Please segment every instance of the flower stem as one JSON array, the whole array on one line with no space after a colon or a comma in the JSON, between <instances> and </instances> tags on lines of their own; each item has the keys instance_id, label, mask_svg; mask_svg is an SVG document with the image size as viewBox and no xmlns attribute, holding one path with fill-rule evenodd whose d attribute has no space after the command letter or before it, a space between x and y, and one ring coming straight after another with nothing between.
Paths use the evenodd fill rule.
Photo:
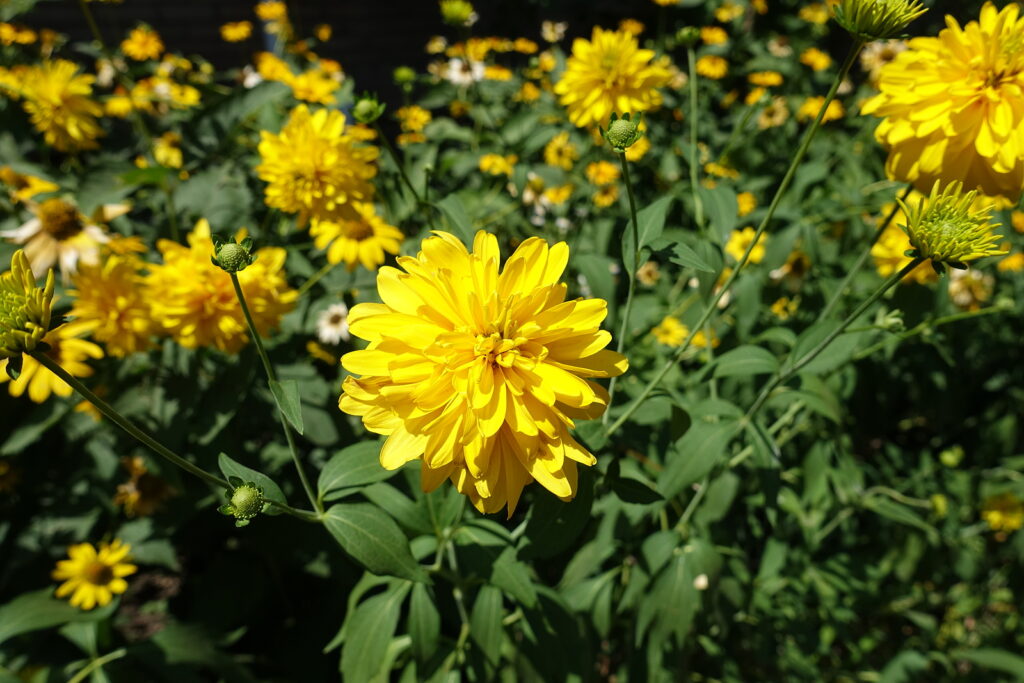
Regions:
<instances>
[{"instance_id":1,"label":"flower stem","mask_svg":"<svg viewBox=\"0 0 1024 683\"><path fill-rule=\"evenodd\" d=\"M944 325L972 318L1006 312L1006 308L996 305L974 311L967 311L923 322L910 329L899 334L892 338L887 338L853 355L853 360L857 361L867 357L879 350L894 343L899 343L917 335Z\"/></svg>"},{"instance_id":2,"label":"flower stem","mask_svg":"<svg viewBox=\"0 0 1024 683\"><path fill-rule=\"evenodd\" d=\"M620 152L619 157L630 206L632 225L632 242L634 249L633 264L626 263L627 255L624 255L623 266L627 269L628 279L628 289L626 302L622 317L616 350L621 354L624 350L626 339L629 329L629 323L636 282L636 274L639 268L640 250L637 212L634 192L629 171L629 166L624 152ZM613 377L610 382L608 408L612 405L617 381L617 377ZM606 424L611 414L606 408L602 419Z\"/></svg>"},{"instance_id":3,"label":"flower stem","mask_svg":"<svg viewBox=\"0 0 1024 683\"><path fill-rule=\"evenodd\" d=\"M268 379L269 383L277 383L277 376L267 354L250 312L238 279L237 274L232 272L230 275L236 296L239 302L251 336L256 347ZM295 466L304 489L310 502L319 514L323 514L323 508L322 504L315 494L298 454L297 448L291 426L287 418L278 406L278 411L283 427L287 443Z\"/></svg>"},{"instance_id":4,"label":"flower stem","mask_svg":"<svg viewBox=\"0 0 1024 683\"><path fill-rule=\"evenodd\" d=\"M317 283L333 269L337 265L329 262L318 271L310 277L302 284L298 290L298 297L300 298L304 295Z\"/></svg>"},{"instance_id":5,"label":"flower stem","mask_svg":"<svg viewBox=\"0 0 1024 683\"><path fill-rule=\"evenodd\" d=\"M609 436L619 429L633 414L682 358L698 332L702 329L749 259L761 236L773 218L782 198L791 185L800 164L803 160L831 102L834 100L839 87L849 72L864 43L858 39L851 48L828 93L816 118L808 128L776 192L768 209L745 252L716 295L706 306L700 318L691 328L687 337L677 351L647 384L640 394L606 430L605 435Z\"/></svg>"},{"instance_id":6,"label":"flower stem","mask_svg":"<svg viewBox=\"0 0 1024 683\"><path fill-rule=\"evenodd\" d=\"M704 221L703 203L699 193L698 125L699 121L698 114L698 93L696 69L695 65L696 59L695 51L692 46L687 49L689 68L690 130L690 176L691 190L694 206L694 220L698 227L703 227Z\"/></svg>"},{"instance_id":7,"label":"flower stem","mask_svg":"<svg viewBox=\"0 0 1024 683\"><path fill-rule=\"evenodd\" d=\"M404 162L400 157L378 122L374 121L373 125L378 135L398 169L405 184L412 193L418 205L423 203L421 198L406 172Z\"/></svg>"},{"instance_id":8,"label":"flower stem","mask_svg":"<svg viewBox=\"0 0 1024 683\"><path fill-rule=\"evenodd\" d=\"M900 270L889 278L870 296L861 303L856 309L809 352L786 369L780 371L768 382L746 414L745 419L751 420L768 399L774 389L795 375L819 355L874 303L912 271L925 261L921 258L915 258Z\"/></svg>"},{"instance_id":9,"label":"flower stem","mask_svg":"<svg viewBox=\"0 0 1024 683\"><path fill-rule=\"evenodd\" d=\"M821 313L821 318L827 318L834 309L851 283L853 279L863 266L869 257L873 247L883 233L887 229L899 210L899 204L896 203L885 219L874 233L871 240L856 262L849 270L838 288ZM900 201L905 201L913 189L913 185L908 185L900 196Z\"/></svg>"}]
</instances>

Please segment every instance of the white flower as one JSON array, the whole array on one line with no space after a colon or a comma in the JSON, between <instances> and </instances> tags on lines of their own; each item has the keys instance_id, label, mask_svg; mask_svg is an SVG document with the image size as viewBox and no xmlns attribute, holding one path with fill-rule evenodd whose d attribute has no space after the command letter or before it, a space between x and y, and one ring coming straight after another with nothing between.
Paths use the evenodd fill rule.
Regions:
<instances>
[{"instance_id":1,"label":"white flower","mask_svg":"<svg viewBox=\"0 0 1024 683\"><path fill-rule=\"evenodd\" d=\"M468 86L483 79L485 70L485 65L481 62L456 58L451 58L444 70L444 78L453 84L459 86Z\"/></svg>"},{"instance_id":2,"label":"white flower","mask_svg":"<svg viewBox=\"0 0 1024 683\"><path fill-rule=\"evenodd\" d=\"M348 307L343 303L338 303L330 306L319 315L317 322L317 333L319 341L326 344L337 344L342 341L348 341L350 337L348 321Z\"/></svg>"},{"instance_id":3,"label":"white flower","mask_svg":"<svg viewBox=\"0 0 1024 683\"><path fill-rule=\"evenodd\" d=\"M257 86L264 80L257 70L256 70L250 65L246 65L242 71L243 78L242 85L247 89L251 89Z\"/></svg>"}]
</instances>

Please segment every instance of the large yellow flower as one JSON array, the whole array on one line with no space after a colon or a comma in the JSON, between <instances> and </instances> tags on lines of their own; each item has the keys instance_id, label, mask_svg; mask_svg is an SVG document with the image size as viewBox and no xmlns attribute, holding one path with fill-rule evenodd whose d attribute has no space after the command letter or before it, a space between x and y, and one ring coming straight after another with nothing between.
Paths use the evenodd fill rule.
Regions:
<instances>
[{"instance_id":1,"label":"large yellow flower","mask_svg":"<svg viewBox=\"0 0 1024 683\"><path fill-rule=\"evenodd\" d=\"M879 85L881 92L864 106L863 113L885 117L876 131L876 138L889 148L887 171L891 178L912 182L922 192L929 192L937 179L944 186L954 181L962 181L966 189L975 189L990 196L1003 196L1016 204L1024 187L1024 27L1019 4L1009 3L1000 11L988 2L981 11L980 20L961 27L953 17L946 16L947 27L936 37L917 38L889 64L882 69Z\"/></svg>"},{"instance_id":2,"label":"large yellow flower","mask_svg":"<svg viewBox=\"0 0 1024 683\"><path fill-rule=\"evenodd\" d=\"M143 261L134 254L116 254L112 253L100 264L82 267L73 278L74 289L68 293L75 298L70 315L90 325L92 337L106 345L107 352L113 356L122 357L138 351L143 351L151 347L150 338L155 332L148 299L142 289L143 278L140 273Z\"/></svg>"},{"instance_id":3,"label":"large yellow flower","mask_svg":"<svg viewBox=\"0 0 1024 683\"><path fill-rule=\"evenodd\" d=\"M576 38L564 73L554 90L567 110L571 122L579 127L607 124L612 113L634 113L646 111L661 103L661 96L657 89L668 84L671 78L667 59L654 60L654 51L639 48L636 37L625 31L610 31L595 27L590 42L582 38Z\"/></svg>"},{"instance_id":4,"label":"large yellow flower","mask_svg":"<svg viewBox=\"0 0 1024 683\"><path fill-rule=\"evenodd\" d=\"M264 192L267 205L288 212L298 212L303 225L310 217L325 220L336 220L355 215L350 203L372 201L373 187L369 181L378 172L374 163L380 152L375 146L362 144L346 130L346 118L340 111L323 109L313 113L303 104L293 110L286 124L278 134L262 131L259 147L261 163L256 169L258 176L269 184Z\"/></svg>"},{"instance_id":5,"label":"large yellow flower","mask_svg":"<svg viewBox=\"0 0 1024 683\"><path fill-rule=\"evenodd\" d=\"M186 348L212 346L229 353L235 353L249 341L245 320L228 274L210 262L214 249L206 219L199 221L188 237L188 246L162 239L157 246L163 255L164 263L151 265L149 274L145 278L146 296L151 306L153 319L159 331L170 336ZM265 247L255 253L256 261L237 274L258 331L263 335L279 323L281 317L291 310L297 297L297 292L288 287L283 271L286 252L283 248Z\"/></svg>"},{"instance_id":6,"label":"large yellow flower","mask_svg":"<svg viewBox=\"0 0 1024 683\"><path fill-rule=\"evenodd\" d=\"M51 573L54 579L64 581L56 590L56 596L61 598L71 594L70 604L85 610L90 610L97 606L104 606L110 603L114 595L124 593L127 589L127 583L124 578L136 572L138 567L129 563L130 546L117 539L110 543L101 543L98 551L92 544L84 543L71 546L68 550L69 559L58 561L56 569Z\"/></svg>"},{"instance_id":7,"label":"large yellow flower","mask_svg":"<svg viewBox=\"0 0 1024 683\"><path fill-rule=\"evenodd\" d=\"M79 320L57 327L46 334L42 341L50 347L44 353L74 377L90 377L95 370L86 363L88 359L98 359L103 357L103 350L97 345L80 337L88 333L90 325ZM10 381L9 392L11 396L19 397L27 391L29 399L36 403L43 403L53 394L65 398L71 395L73 390L69 385L41 365L31 355L24 355L22 359L22 368L17 380ZM0 360L0 384L7 382L9 378L5 370L8 360Z\"/></svg>"},{"instance_id":8,"label":"large yellow flower","mask_svg":"<svg viewBox=\"0 0 1024 683\"><path fill-rule=\"evenodd\" d=\"M496 237L479 231L471 252L451 234L439 232L424 241L418 256L398 258L403 271L385 266L376 277L383 304L358 304L349 315L351 334L371 341L367 349L346 354L341 364L354 375L346 378L339 406L346 413L361 416L367 430L389 436L380 454L382 466L393 470L412 460L422 459L422 489L432 491L447 477L483 512L514 511L524 486L534 480L565 501L576 495L577 464L593 465L597 460L568 434L574 419L597 418L607 408L608 392L588 378L616 376L626 371L627 359L605 348L612 336L599 328L608 311L606 301L595 299L565 301L566 285L559 282L569 258L565 242L551 246L536 236L523 242L499 272L500 256Z\"/></svg>"},{"instance_id":9,"label":"large yellow flower","mask_svg":"<svg viewBox=\"0 0 1024 683\"><path fill-rule=\"evenodd\" d=\"M102 115L104 109L91 98L94 76L78 73L78 67L71 61L59 59L45 62L27 69L21 82L22 93L24 97L23 106L35 128L43 134L46 143L61 151L74 151L99 147L95 139L104 134L96 119Z\"/></svg>"},{"instance_id":10,"label":"large yellow flower","mask_svg":"<svg viewBox=\"0 0 1024 683\"><path fill-rule=\"evenodd\" d=\"M334 264L344 262L348 270L352 271L360 263L369 270L376 270L378 266L384 262L386 253L397 254L404 236L399 229L386 223L376 212L372 204L366 203L353 203L357 215L352 218L343 218L336 221L314 221L309 230L317 248L326 250L328 261Z\"/></svg>"}]
</instances>

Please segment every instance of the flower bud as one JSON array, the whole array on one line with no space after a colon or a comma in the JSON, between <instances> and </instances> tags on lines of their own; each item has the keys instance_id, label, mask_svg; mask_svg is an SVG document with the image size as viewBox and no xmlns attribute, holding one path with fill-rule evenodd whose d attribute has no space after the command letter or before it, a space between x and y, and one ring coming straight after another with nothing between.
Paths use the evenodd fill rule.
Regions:
<instances>
[{"instance_id":1,"label":"flower bud","mask_svg":"<svg viewBox=\"0 0 1024 683\"><path fill-rule=\"evenodd\" d=\"M679 29L675 35L676 42L685 47L693 47L700 39L700 29L693 26L688 26Z\"/></svg>"},{"instance_id":2,"label":"flower bud","mask_svg":"<svg viewBox=\"0 0 1024 683\"><path fill-rule=\"evenodd\" d=\"M901 34L908 25L927 11L918 0L841 0L834 10L834 16L837 22L854 37L865 42L894 38Z\"/></svg>"},{"instance_id":3,"label":"flower bud","mask_svg":"<svg viewBox=\"0 0 1024 683\"><path fill-rule=\"evenodd\" d=\"M416 78L416 73L410 66L398 66L393 73L393 79L396 85L403 86L412 84Z\"/></svg>"},{"instance_id":4,"label":"flower bud","mask_svg":"<svg viewBox=\"0 0 1024 683\"><path fill-rule=\"evenodd\" d=\"M250 520L258 516L263 509L265 502L262 488L251 482L245 482L236 486L229 494L229 502L219 508L219 512L227 516L231 516L235 518L236 527L243 527L249 524Z\"/></svg>"},{"instance_id":5,"label":"flower bud","mask_svg":"<svg viewBox=\"0 0 1024 683\"><path fill-rule=\"evenodd\" d=\"M49 270L43 288L37 286L29 263L23 251L19 250L13 254L10 270L0 274L0 358L20 359L22 353L34 350L42 341L50 326L53 294L55 285L53 269Z\"/></svg>"},{"instance_id":6,"label":"flower bud","mask_svg":"<svg viewBox=\"0 0 1024 683\"><path fill-rule=\"evenodd\" d=\"M216 235L213 239L216 255L211 258L212 263L229 273L238 273L254 262L255 258L251 253L252 238L245 237L240 244L233 241L224 242Z\"/></svg>"},{"instance_id":7,"label":"flower bud","mask_svg":"<svg viewBox=\"0 0 1024 683\"><path fill-rule=\"evenodd\" d=\"M477 17L472 4L466 0L441 0L440 5L440 9L443 21L452 26L470 26L476 21Z\"/></svg>"},{"instance_id":8,"label":"flower bud","mask_svg":"<svg viewBox=\"0 0 1024 683\"><path fill-rule=\"evenodd\" d=\"M371 124L381 117L385 109L385 105L379 102L376 97L367 93L358 99L353 109L353 117L359 122L365 124Z\"/></svg>"},{"instance_id":9,"label":"flower bud","mask_svg":"<svg viewBox=\"0 0 1024 683\"><path fill-rule=\"evenodd\" d=\"M642 114L632 121L628 113L621 118L613 113L608 128L602 132L604 138L617 153L622 153L644 135L639 127Z\"/></svg>"}]
</instances>

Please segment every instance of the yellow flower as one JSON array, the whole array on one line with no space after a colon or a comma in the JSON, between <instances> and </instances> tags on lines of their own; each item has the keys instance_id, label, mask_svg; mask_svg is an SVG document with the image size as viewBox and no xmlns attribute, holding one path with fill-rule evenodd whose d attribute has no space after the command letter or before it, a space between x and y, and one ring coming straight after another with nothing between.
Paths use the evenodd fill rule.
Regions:
<instances>
[{"instance_id":1,"label":"yellow flower","mask_svg":"<svg viewBox=\"0 0 1024 683\"><path fill-rule=\"evenodd\" d=\"M639 282L645 286L652 287L658 282L661 276L658 263L654 261L647 261L638 269L636 275Z\"/></svg>"},{"instance_id":2,"label":"yellow flower","mask_svg":"<svg viewBox=\"0 0 1024 683\"><path fill-rule=\"evenodd\" d=\"M396 254L404 237L399 229L387 224L375 211L371 203L354 203L355 217L332 220L314 220L310 228L310 234L314 239L315 247L326 250L328 262L335 264L344 262L348 270L353 271L359 263L372 272L385 261L385 253Z\"/></svg>"},{"instance_id":3,"label":"yellow flower","mask_svg":"<svg viewBox=\"0 0 1024 683\"><path fill-rule=\"evenodd\" d=\"M618 200L619 194L619 189L617 185L605 185L596 191L592 198L594 205L600 208L605 208L612 205Z\"/></svg>"},{"instance_id":4,"label":"yellow flower","mask_svg":"<svg viewBox=\"0 0 1024 683\"><path fill-rule=\"evenodd\" d=\"M479 161L479 169L483 172L495 176L501 175L510 176L513 172L514 166L518 159L517 155L512 154L504 156L492 153L483 155Z\"/></svg>"},{"instance_id":5,"label":"yellow flower","mask_svg":"<svg viewBox=\"0 0 1024 683\"><path fill-rule=\"evenodd\" d=\"M1013 211L1011 214L1011 224L1015 230L1019 233L1024 233L1024 212L1020 211Z\"/></svg>"},{"instance_id":6,"label":"yellow flower","mask_svg":"<svg viewBox=\"0 0 1024 683\"><path fill-rule=\"evenodd\" d=\"M882 69L879 94L864 105L862 112L884 118L876 130L876 138L889 149L886 171L891 178L913 183L920 190L927 193L938 179L945 185L956 180L987 195L1004 197L1016 204L1024 188L1024 107L1020 106L1024 82L1024 23L1018 3L1009 3L1000 11L991 3L985 3L979 19L962 28L953 17L947 16L947 27L937 36L912 39L908 48Z\"/></svg>"},{"instance_id":7,"label":"yellow flower","mask_svg":"<svg viewBox=\"0 0 1024 683\"><path fill-rule=\"evenodd\" d=\"M756 209L757 205L756 197L750 192L742 192L737 195L738 215L741 217L748 215Z\"/></svg>"},{"instance_id":8,"label":"yellow flower","mask_svg":"<svg viewBox=\"0 0 1024 683\"><path fill-rule=\"evenodd\" d=\"M279 0L267 0L269 1L259 2L254 8L257 15L264 22L279 21L285 19L287 15L287 9L285 3Z\"/></svg>"},{"instance_id":9,"label":"yellow flower","mask_svg":"<svg viewBox=\"0 0 1024 683\"><path fill-rule=\"evenodd\" d=\"M641 35L645 29L645 25L637 20L628 18L621 20L618 27L619 31L623 31L635 36Z\"/></svg>"},{"instance_id":10,"label":"yellow flower","mask_svg":"<svg viewBox=\"0 0 1024 683\"><path fill-rule=\"evenodd\" d=\"M774 302L770 308L771 312L781 321L785 321L792 317L798 309L799 305L799 298L791 299L788 297L781 297Z\"/></svg>"},{"instance_id":11,"label":"yellow flower","mask_svg":"<svg viewBox=\"0 0 1024 683\"><path fill-rule=\"evenodd\" d=\"M223 24L220 28L220 34L223 40L227 42L240 42L249 38L252 33L252 23L249 21L240 21L236 22L230 22Z\"/></svg>"},{"instance_id":12,"label":"yellow flower","mask_svg":"<svg viewBox=\"0 0 1024 683\"><path fill-rule=\"evenodd\" d=\"M812 47L804 51L800 57L800 62L809 67L814 71L822 71L828 69L832 64L832 59L830 55L816 48Z\"/></svg>"},{"instance_id":13,"label":"yellow flower","mask_svg":"<svg viewBox=\"0 0 1024 683\"><path fill-rule=\"evenodd\" d=\"M181 142L181 134L169 130L154 141L154 149L153 153L156 162L161 165L170 168L181 168L183 161L182 151L180 146Z\"/></svg>"},{"instance_id":14,"label":"yellow flower","mask_svg":"<svg viewBox=\"0 0 1024 683\"><path fill-rule=\"evenodd\" d=\"M986 498L983 504L981 515L983 519L993 531L1005 533L1014 531L1024 527L1024 501L1012 493L1005 492L1000 494Z\"/></svg>"},{"instance_id":15,"label":"yellow flower","mask_svg":"<svg viewBox=\"0 0 1024 683\"><path fill-rule=\"evenodd\" d=\"M539 99L541 95L541 91L539 87L533 83L529 82L525 82L513 98L517 101L526 102L533 102Z\"/></svg>"},{"instance_id":16,"label":"yellow flower","mask_svg":"<svg viewBox=\"0 0 1024 683\"><path fill-rule=\"evenodd\" d=\"M619 178L620 174L620 170L617 165L607 161L599 161L588 164L585 170L585 174L589 181L598 186L605 186L616 182Z\"/></svg>"},{"instance_id":17,"label":"yellow flower","mask_svg":"<svg viewBox=\"0 0 1024 683\"><path fill-rule=\"evenodd\" d=\"M290 83L293 77L290 67L282 59L271 53L267 52L260 52L255 55L255 62L257 70L261 77L266 80L279 82Z\"/></svg>"},{"instance_id":18,"label":"yellow flower","mask_svg":"<svg viewBox=\"0 0 1024 683\"><path fill-rule=\"evenodd\" d=\"M144 282L146 297L152 309L152 317L160 333L170 336L183 347L192 348L213 346L228 353L237 353L249 340L246 324L229 275L210 262L214 251L208 222L203 218L188 236L188 246L162 239L157 245L163 256L163 264L151 264ZM277 326L282 316L292 309L298 293L288 287L283 270L286 252L283 248L265 247L255 252L256 260L237 275L258 331L262 335Z\"/></svg>"},{"instance_id":19,"label":"yellow flower","mask_svg":"<svg viewBox=\"0 0 1024 683\"><path fill-rule=\"evenodd\" d=\"M403 133L396 137L396 141L399 146L404 147L411 144L424 143L426 142L426 137L423 133L413 132L406 132L408 133Z\"/></svg>"},{"instance_id":20,"label":"yellow flower","mask_svg":"<svg viewBox=\"0 0 1024 683\"><path fill-rule=\"evenodd\" d=\"M544 202L549 205L559 205L565 203L570 197L574 188L572 184L566 184L561 186L552 187L544 190L542 197Z\"/></svg>"},{"instance_id":21,"label":"yellow flower","mask_svg":"<svg viewBox=\"0 0 1024 683\"><path fill-rule=\"evenodd\" d=\"M726 43L728 40L728 34L723 28L716 26L708 26L700 28L700 37L703 43L710 45L717 45Z\"/></svg>"},{"instance_id":22,"label":"yellow flower","mask_svg":"<svg viewBox=\"0 0 1024 683\"><path fill-rule=\"evenodd\" d=\"M6 359L34 350L47 333L51 320L52 302L55 282L53 271L49 271L43 288L37 286L27 259L22 251L18 249L11 258L11 269L0 274L0 358Z\"/></svg>"},{"instance_id":23,"label":"yellow flower","mask_svg":"<svg viewBox=\"0 0 1024 683\"><path fill-rule=\"evenodd\" d=\"M680 346L685 340L689 332L688 328L677 318L673 316L666 316L658 325L652 328L651 333L655 338L659 344L672 347Z\"/></svg>"},{"instance_id":24,"label":"yellow flower","mask_svg":"<svg viewBox=\"0 0 1024 683\"><path fill-rule=\"evenodd\" d=\"M316 39L322 43L329 41L333 34L333 27L329 24L321 23L314 26L313 34Z\"/></svg>"},{"instance_id":25,"label":"yellow flower","mask_svg":"<svg viewBox=\"0 0 1024 683\"><path fill-rule=\"evenodd\" d=\"M306 105L300 105L292 111L286 124L278 134L262 131L259 147L261 162L256 168L257 175L268 184L265 193L266 205L288 212L299 212L301 225L311 217L323 220L336 220L354 215L349 203L371 201L373 196L373 187L369 181L376 175L375 161L380 153L376 147L362 144L346 129L346 118L341 112L323 109L311 114Z\"/></svg>"},{"instance_id":26,"label":"yellow flower","mask_svg":"<svg viewBox=\"0 0 1024 683\"><path fill-rule=\"evenodd\" d=\"M770 101L758 115L757 124L759 129L763 130L783 125L789 119L789 111L785 99L780 96L776 96Z\"/></svg>"},{"instance_id":27,"label":"yellow flower","mask_svg":"<svg viewBox=\"0 0 1024 683\"><path fill-rule=\"evenodd\" d=\"M722 57L715 55L704 55L697 60L695 67L696 73L713 80L719 80L725 77L728 72L728 62Z\"/></svg>"},{"instance_id":28,"label":"yellow flower","mask_svg":"<svg viewBox=\"0 0 1024 683\"><path fill-rule=\"evenodd\" d=\"M561 132L554 136L547 144L544 149L543 154L545 163L549 165L558 167L568 171L572 169L575 161L579 158L579 153L575 145L570 141L568 132Z\"/></svg>"},{"instance_id":29,"label":"yellow flower","mask_svg":"<svg viewBox=\"0 0 1024 683\"><path fill-rule=\"evenodd\" d=\"M97 345L79 337L89 332L90 324L80 321L68 322L48 332L41 340L50 347L43 353L74 377L90 377L94 371L86 362L89 358L98 359L103 357L103 350ZM43 403L53 394L65 398L71 395L73 391L69 385L41 365L32 356L24 355L21 373L16 380L11 381L8 389L11 396L20 397L27 392L30 400L36 403ZM8 376L5 370L8 359L0 360L0 384L8 382Z\"/></svg>"},{"instance_id":30,"label":"yellow flower","mask_svg":"<svg viewBox=\"0 0 1024 683\"><path fill-rule=\"evenodd\" d=\"M329 105L335 104L336 98L336 92L340 86L340 82L322 69L311 69L289 78L288 84L291 88L293 97L298 100L311 103Z\"/></svg>"},{"instance_id":31,"label":"yellow flower","mask_svg":"<svg viewBox=\"0 0 1024 683\"><path fill-rule=\"evenodd\" d=\"M423 241L419 255L398 259L404 271L383 267L377 277L382 304L358 304L349 317L351 334L371 341L367 349L346 354L341 361L348 372L339 405L344 412L360 416L366 429L389 437L380 454L382 466L393 470L412 460L422 459L422 489L432 491L447 477L481 512L514 511L524 486L534 480L565 501L576 494L577 464L593 465L597 460L568 434L574 420L598 418L607 407L607 391L589 378L617 376L627 369L627 359L605 348L612 336L599 328L607 313L607 302L597 299L564 301L567 286L559 282L570 256L565 242L551 246L536 236L523 241L499 273L500 254L495 236L479 231L470 253L454 235L439 232Z\"/></svg>"},{"instance_id":32,"label":"yellow flower","mask_svg":"<svg viewBox=\"0 0 1024 683\"><path fill-rule=\"evenodd\" d=\"M130 479L126 482L118 485L112 501L114 505L123 507L126 517L132 517L153 515L163 502L174 495L174 489L163 479L149 472L142 457L121 457L121 465L128 471Z\"/></svg>"},{"instance_id":33,"label":"yellow flower","mask_svg":"<svg viewBox=\"0 0 1024 683\"><path fill-rule=\"evenodd\" d=\"M147 26L138 26L131 31L128 36L121 44L122 51L130 58L137 61L146 61L152 59L158 59L163 52L164 45L158 33Z\"/></svg>"},{"instance_id":34,"label":"yellow flower","mask_svg":"<svg viewBox=\"0 0 1024 683\"><path fill-rule=\"evenodd\" d=\"M897 224L898 218L886 228L871 249L871 255L874 261L876 270L881 277L887 278L907 265L912 259L904 254L912 247L905 233ZM915 268L901 283L915 282L919 284L928 284L937 280L937 275L932 268Z\"/></svg>"},{"instance_id":35,"label":"yellow flower","mask_svg":"<svg viewBox=\"0 0 1024 683\"><path fill-rule=\"evenodd\" d=\"M44 179L28 174L22 174L17 172L9 166L2 166L0 170L0 182L10 188L10 195L13 202L25 202L40 194L55 192L59 189L59 185Z\"/></svg>"},{"instance_id":36,"label":"yellow flower","mask_svg":"<svg viewBox=\"0 0 1024 683\"><path fill-rule=\"evenodd\" d=\"M402 131L417 133L423 131L426 126L432 119L430 111L417 105L411 105L400 108L396 112Z\"/></svg>"},{"instance_id":37,"label":"yellow flower","mask_svg":"<svg viewBox=\"0 0 1024 683\"><path fill-rule=\"evenodd\" d=\"M68 152L97 148L96 139L104 133L95 119L103 114L102 107L90 98L94 76L78 73L78 65L66 60L43 61L43 63L25 70L21 86L24 97L23 106L36 130L43 133L46 143L61 151Z\"/></svg>"},{"instance_id":38,"label":"yellow flower","mask_svg":"<svg viewBox=\"0 0 1024 683\"><path fill-rule=\"evenodd\" d=\"M824 105L825 100L825 96L814 96L808 98L802 103L797 112L797 120L801 121L812 120L816 118ZM829 104L822 119L822 124L841 119L845 114L845 110L841 102L834 99Z\"/></svg>"},{"instance_id":39,"label":"yellow flower","mask_svg":"<svg viewBox=\"0 0 1024 683\"><path fill-rule=\"evenodd\" d=\"M827 6L824 3L816 2L803 6L798 13L799 18L810 23L821 25L827 23L830 17L830 13Z\"/></svg>"},{"instance_id":40,"label":"yellow flower","mask_svg":"<svg viewBox=\"0 0 1024 683\"><path fill-rule=\"evenodd\" d=\"M1016 252L1001 260L997 265L997 269L1001 272L1019 272L1024 271L1024 253L1020 252Z\"/></svg>"},{"instance_id":41,"label":"yellow flower","mask_svg":"<svg viewBox=\"0 0 1024 683\"><path fill-rule=\"evenodd\" d=\"M130 545L116 539L110 543L101 543L98 550L90 543L76 544L68 548L69 559L59 561L52 573L52 578L63 582L56 590L56 597L61 598L71 595L70 605L86 610L90 610L97 606L102 607L110 603L114 595L124 593L128 587L125 577L137 572L137 567L129 562Z\"/></svg>"},{"instance_id":42,"label":"yellow flower","mask_svg":"<svg viewBox=\"0 0 1024 683\"><path fill-rule=\"evenodd\" d=\"M739 173L734 169L726 165L716 162L708 162L704 167L705 172L709 175L724 178L736 179L739 178Z\"/></svg>"},{"instance_id":43,"label":"yellow flower","mask_svg":"<svg viewBox=\"0 0 1024 683\"><path fill-rule=\"evenodd\" d=\"M647 136L643 136L625 151L625 156L628 162L637 162L650 150L651 142ZM645 128L642 124L641 129Z\"/></svg>"},{"instance_id":44,"label":"yellow flower","mask_svg":"<svg viewBox=\"0 0 1024 683\"><path fill-rule=\"evenodd\" d=\"M75 319L88 323L91 335L94 339L105 344L107 353L112 356L121 357L150 348L150 337L155 333L155 326L151 317L150 306L142 286L144 280L140 272L144 262L133 253L120 254L110 253L101 265L83 266L72 279L74 289L68 293L75 298L70 313Z\"/></svg>"},{"instance_id":45,"label":"yellow flower","mask_svg":"<svg viewBox=\"0 0 1024 683\"><path fill-rule=\"evenodd\" d=\"M755 72L748 75L748 82L753 85L764 87L773 87L783 84L783 77L779 72L769 70L765 71Z\"/></svg>"},{"instance_id":46,"label":"yellow flower","mask_svg":"<svg viewBox=\"0 0 1024 683\"><path fill-rule=\"evenodd\" d=\"M741 230L733 230L725 247L725 252L737 262L741 260L744 254L753 241L756 231L751 227L747 227ZM748 262L755 264L759 263L763 260L765 253L765 245L767 241L767 236L762 234L757 243L752 250Z\"/></svg>"},{"instance_id":47,"label":"yellow flower","mask_svg":"<svg viewBox=\"0 0 1024 683\"><path fill-rule=\"evenodd\" d=\"M639 48L636 37L624 31L614 32L594 27L591 41L578 37L573 43L572 54L567 60L565 72L554 88L572 123L579 127L606 125L613 113L637 113L649 110L661 103L661 96L657 89L667 85L671 77L667 59L654 60L654 51Z\"/></svg>"},{"instance_id":48,"label":"yellow flower","mask_svg":"<svg viewBox=\"0 0 1024 683\"><path fill-rule=\"evenodd\" d=\"M37 38L37 34L32 30L22 26L17 26L3 21L0 25L0 44L8 46L16 44L25 45L31 44L35 42Z\"/></svg>"},{"instance_id":49,"label":"yellow flower","mask_svg":"<svg viewBox=\"0 0 1024 683\"><path fill-rule=\"evenodd\" d=\"M730 0L725 0L714 12L715 19L721 23L728 23L740 17L744 14L744 8Z\"/></svg>"}]
</instances>

